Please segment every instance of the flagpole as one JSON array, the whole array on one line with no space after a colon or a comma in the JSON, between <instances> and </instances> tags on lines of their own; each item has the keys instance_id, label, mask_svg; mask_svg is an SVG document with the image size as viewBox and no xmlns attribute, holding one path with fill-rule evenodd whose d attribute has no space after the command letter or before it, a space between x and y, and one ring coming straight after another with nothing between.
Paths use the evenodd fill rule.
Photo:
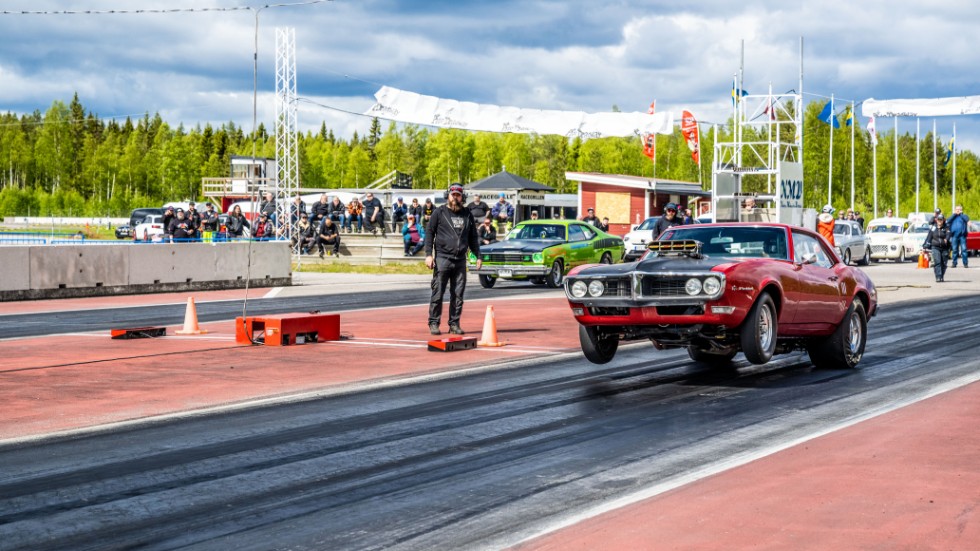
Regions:
<instances>
[{"instance_id":1,"label":"flagpole","mask_svg":"<svg viewBox=\"0 0 980 551\"><path fill-rule=\"evenodd\" d=\"M953 128L953 137L951 141L951 148L953 160L952 190L951 206L949 212L952 213L955 207L956 203L956 159L955 148L956 126L954 121Z\"/></svg>"},{"instance_id":2,"label":"flagpole","mask_svg":"<svg viewBox=\"0 0 980 551\"><path fill-rule=\"evenodd\" d=\"M894 213L896 217L900 215L899 204L899 186L898 163L898 133L897 116L893 117L894 121L894 166L895 188L894 198L895 204Z\"/></svg>"},{"instance_id":3,"label":"flagpole","mask_svg":"<svg viewBox=\"0 0 980 551\"><path fill-rule=\"evenodd\" d=\"M832 182L833 160L833 144L834 126L833 122L836 117L834 107L834 95L832 94L830 101L830 120L828 123L830 127L829 154L828 185L828 197L827 204L832 206Z\"/></svg>"},{"instance_id":4,"label":"flagpole","mask_svg":"<svg viewBox=\"0 0 980 551\"><path fill-rule=\"evenodd\" d=\"M938 180L937 176L938 166L938 151L937 142L938 138L936 132L936 121L934 117L933 124L933 144L934 148L933 155L933 163L934 167L933 180L934 185L933 194L934 199L933 212L935 211L938 205L937 192L938 194Z\"/></svg>"},{"instance_id":5,"label":"flagpole","mask_svg":"<svg viewBox=\"0 0 980 551\"><path fill-rule=\"evenodd\" d=\"M920 118L917 116L916 121L916 192L915 212L920 212L920 138Z\"/></svg>"},{"instance_id":6,"label":"flagpole","mask_svg":"<svg viewBox=\"0 0 980 551\"><path fill-rule=\"evenodd\" d=\"M698 165L699 184L703 189L703 179L702 172L701 155L700 130L700 123L698 123L697 128L698 131L697 136Z\"/></svg>"},{"instance_id":7,"label":"flagpole","mask_svg":"<svg viewBox=\"0 0 980 551\"><path fill-rule=\"evenodd\" d=\"M850 109L849 118L851 129L851 192L850 209L854 212L855 206L855 125L855 104L852 100Z\"/></svg>"}]
</instances>

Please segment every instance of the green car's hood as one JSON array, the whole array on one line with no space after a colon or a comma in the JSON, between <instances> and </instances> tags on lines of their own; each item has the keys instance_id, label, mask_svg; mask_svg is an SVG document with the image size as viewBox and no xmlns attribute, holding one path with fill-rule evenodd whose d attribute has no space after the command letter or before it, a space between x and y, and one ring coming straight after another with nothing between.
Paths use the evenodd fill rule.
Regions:
<instances>
[{"instance_id":1,"label":"green car's hood","mask_svg":"<svg viewBox=\"0 0 980 551\"><path fill-rule=\"evenodd\" d=\"M540 252L549 247L564 244L564 241L559 239L512 239L510 240L502 241L487 245L481 245L480 250L481 254L498 253L529 253Z\"/></svg>"}]
</instances>

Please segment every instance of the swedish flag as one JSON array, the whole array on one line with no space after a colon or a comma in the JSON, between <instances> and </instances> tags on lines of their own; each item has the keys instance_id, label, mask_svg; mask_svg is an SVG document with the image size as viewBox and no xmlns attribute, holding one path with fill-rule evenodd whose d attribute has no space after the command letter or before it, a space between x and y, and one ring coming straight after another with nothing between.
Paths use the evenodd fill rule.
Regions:
<instances>
[{"instance_id":1,"label":"swedish flag","mask_svg":"<svg viewBox=\"0 0 980 551\"><path fill-rule=\"evenodd\" d=\"M731 92L733 105L737 103L743 97L748 95L748 92L745 90L740 90L736 88L734 84Z\"/></svg>"},{"instance_id":2,"label":"swedish flag","mask_svg":"<svg viewBox=\"0 0 980 551\"><path fill-rule=\"evenodd\" d=\"M845 126L851 126L853 123L853 111L849 105L845 110L844 116Z\"/></svg>"},{"instance_id":3,"label":"swedish flag","mask_svg":"<svg viewBox=\"0 0 980 551\"><path fill-rule=\"evenodd\" d=\"M954 143L955 137L950 139L950 140L946 149L946 155L944 161L944 166L948 165L948 164L952 157L954 150Z\"/></svg>"}]
</instances>

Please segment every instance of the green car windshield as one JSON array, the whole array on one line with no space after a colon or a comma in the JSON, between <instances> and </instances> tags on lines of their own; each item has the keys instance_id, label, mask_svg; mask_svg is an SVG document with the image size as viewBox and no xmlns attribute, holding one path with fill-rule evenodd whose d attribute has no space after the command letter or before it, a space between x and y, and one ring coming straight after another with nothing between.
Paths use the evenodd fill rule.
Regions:
<instances>
[{"instance_id":1,"label":"green car windshield","mask_svg":"<svg viewBox=\"0 0 980 551\"><path fill-rule=\"evenodd\" d=\"M514 230L508 239L555 239L564 241L566 238L566 229L564 226L555 224L526 224Z\"/></svg>"}]
</instances>

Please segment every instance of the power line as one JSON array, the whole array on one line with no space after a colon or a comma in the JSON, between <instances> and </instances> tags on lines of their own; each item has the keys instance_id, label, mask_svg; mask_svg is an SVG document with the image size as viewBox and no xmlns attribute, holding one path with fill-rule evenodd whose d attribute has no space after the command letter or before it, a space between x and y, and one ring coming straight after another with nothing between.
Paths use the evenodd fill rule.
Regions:
<instances>
[{"instance_id":1,"label":"power line","mask_svg":"<svg viewBox=\"0 0 980 551\"><path fill-rule=\"evenodd\" d=\"M9 10L0 10L0 15L132 15L155 14L191 13L204 12L224 12L247 11L260 9L301 6L323 3L333 0L309 0L301 2L270 4L257 6L212 7L198 8L179 8L98 10L23 10L19 11Z\"/></svg>"}]
</instances>

